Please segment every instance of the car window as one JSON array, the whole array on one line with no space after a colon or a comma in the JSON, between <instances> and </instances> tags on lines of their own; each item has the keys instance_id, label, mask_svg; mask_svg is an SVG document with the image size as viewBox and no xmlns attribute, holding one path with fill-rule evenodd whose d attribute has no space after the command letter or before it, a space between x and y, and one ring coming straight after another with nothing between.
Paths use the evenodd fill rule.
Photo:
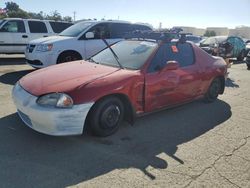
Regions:
<instances>
[{"instance_id":1,"label":"car window","mask_svg":"<svg viewBox=\"0 0 250 188\"><path fill-rule=\"evenodd\" d=\"M130 41L126 40L128 41L122 41L115 44L111 47L118 57L119 61L123 67L128 68L126 69L131 69L135 70L140 68L146 61L152 53L157 47L157 43L152 42L140 41ZM107 48L91 58L94 60L94 61L105 65L119 67L119 66L114 56L109 48Z\"/></svg>"},{"instance_id":2,"label":"car window","mask_svg":"<svg viewBox=\"0 0 250 188\"><path fill-rule=\"evenodd\" d=\"M204 39L206 40L201 43L207 45L214 44L216 43L216 41L215 37L210 37L206 39Z\"/></svg>"},{"instance_id":3,"label":"car window","mask_svg":"<svg viewBox=\"0 0 250 188\"><path fill-rule=\"evenodd\" d=\"M192 46L188 43L178 43L173 42L169 43L166 43L160 47L152 60L149 67L148 72L154 72L160 70L157 68L162 67L166 64L167 61L176 61L179 63L180 67L185 67L194 64L194 54Z\"/></svg>"},{"instance_id":4,"label":"car window","mask_svg":"<svg viewBox=\"0 0 250 188\"><path fill-rule=\"evenodd\" d=\"M0 32L8 32L21 33L25 33L25 29L24 22L20 20L13 20L6 22L0 30Z\"/></svg>"},{"instance_id":5,"label":"car window","mask_svg":"<svg viewBox=\"0 0 250 188\"><path fill-rule=\"evenodd\" d=\"M60 33L59 35L62 36L76 37L82 33L84 31L92 25L95 23L92 22L80 22L78 23L73 25L69 27Z\"/></svg>"},{"instance_id":6,"label":"car window","mask_svg":"<svg viewBox=\"0 0 250 188\"><path fill-rule=\"evenodd\" d=\"M59 33L66 29L67 28L73 25L72 23L57 22L53 22L51 21L49 22L54 33Z\"/></svg>"},{"instance_id":7,"label":"car window","mask_svg":"<svg viewBox=\"0 0 250 188\"><path fill-rule=\"evenodd\" d=\"M151 32L152 28L149 27L149 26L137 24L133 24L131 25L132 29L132 30L136 30L145 31L149 31L150 30Z\"/></svg>"},{"instance_id":8,"label":"car window","mask_svg":"<svg viewBox=\"0 0 250 188\"><path fill-rule=\"evenodd\" d=\"M111 26L111 37L114 38L124 38L125 34L130 32L132 31L131 24L125 23L112 23Z\"/></svg>"},{"instance_id":9,"label":"car window","mask_svg":"<svg viewBox=\"0 0 250 188\"><path fill-rule=\"evenodd\" d=\"M110 38L110 33L111 35L110 31L109 24L105 23L100 23L102 24L98 24L92 27L92 28L87 31L89 32L93 32L94 34L94 38L92 39L99 39L103 38L108 39Z\"/></svg>"},{"instance_id":10,"label":"car window","mask_svg":"<svg viewBox=\"0 0 250 188\"><path fill-rule=\"evenodd\" d=\"M40 21L28 21L29 29L30 29L30 33L48 33L45 23Z\"/></svg>"},{"instance_id":11,"label":"car window","mask_svg":"<svg viewBox=\"0 0 250 188\"><path fill-rule=\"evenodd\" d=\"M193 41L191 42L197 43L201 41L201 37L196 36L192 36L188 35L187 37L186 35L186 40L189 41Z\"/></svg>"}]
</instances>

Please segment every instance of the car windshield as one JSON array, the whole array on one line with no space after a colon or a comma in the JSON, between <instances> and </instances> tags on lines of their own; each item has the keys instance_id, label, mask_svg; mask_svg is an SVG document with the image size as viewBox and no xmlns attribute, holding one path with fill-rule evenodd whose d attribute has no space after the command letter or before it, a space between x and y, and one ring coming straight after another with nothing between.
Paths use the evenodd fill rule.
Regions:
<instances>
[{"instance_id":1,"label":"car windshield","mask_svg":"<svg viewBox=\"0 0 250 188\"><path fill-rule=\"evenodd\" d=\"M150 55L156 48L158 46L157 43L153 42L141 41L132 41L126 40L128 41L122 41L117 43L112 46L111 47L117 56L120 63L124 68L136 70L140 68L146 61ZM96 55L91 58L91 60L97 63L103 64L105 65L119 67L119 65L117 61L109 48L106 48L106 49L102 51Z\"/></svg>"},{"instance_id":2,"label":"car windshield","mask_svg":"<svg viewBox=\"0 0 250 188\"><path fill-rule=\"evenodd\" d=\"M206 45L207 43L207 45L216 43L217 42L221 43L222 42L226 40L228 38L226 36L222 36L218 37L219 36L215 37L210 37L206 39L206 40L201 43Z\"/></svg>"},{"instance_id":3,"label":"car windshield","mask_svg":"<svg viewBox=\"0 0 250 188\"><path fill-rule=\"evenodd\" d=\"M65 36L76 37L90 26L95 23L91 22L80 22L78 23L73 25L63 31L58 35L63 36Z\"/></svg>"},{"instance_id":4,"label":"car windshield","mask_svg":"<svg viewBox=\"0 0 250 188\"><path fill-rule=\"evenodd\" d=\"M196 36L186 36L186 40L189 41L191 41L195 43L199 43L201 40L201 38Z\"/></svg>"}]
</instances>

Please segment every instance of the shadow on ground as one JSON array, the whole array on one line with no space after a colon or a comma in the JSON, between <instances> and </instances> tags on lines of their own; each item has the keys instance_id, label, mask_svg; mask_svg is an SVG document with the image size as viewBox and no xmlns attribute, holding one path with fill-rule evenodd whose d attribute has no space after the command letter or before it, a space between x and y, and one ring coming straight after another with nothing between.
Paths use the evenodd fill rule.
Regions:
<instances>
[{"instance_id":1,"label":"shadow on ground","mask_svg":"<svg viewBox=\"0 0 250 188\"><path fill-rule=\"evenodd\" d=\"M228 78L227 79L225 83L225 85L226 87L239 88L239 86L235 81L234 79Z\"/></svg>"},{"instance_id":2,"label":"shadow on ground","mask_svg":"<svg viewBox=\"0 0 250 188\"><path fill-rule=\"evenodd\" d=\"M82 136L68 137L52 137L37 133L24 125L16 113L7 116L0 119L0 181L2 187L64 187L77 184L106 174L116 169L121 169L136 168L140 170L151 179L155 179L154 175L146 170L148 166L160 169L166 169L168 166L168 162L156 156L163 152L181 164L185 163L182 159L175 155L179 145L187 142L198 137L217 126L231 117L231 107L223 101L217 100L215 103L205 104L199 101L173 109L163 111L156 113L137 119L136 124L132 126L124 124L117 133L109 137L103 138L97 138L86 134Z\"/></svg>"},{"instance_id":3,"label":"shadow on ground","mask_svg":"<svg viewBox=\"0 0 250 188\"><path fill-rule=\"evenodd\" d=\"M26 64L26 61L24 57L15 57L17 58L10 57L6 57L4 58L0 58L0 66L3 65L19 65Z\"/></svg>"},{"instance_id":4,"label":"shadow on ground","mask_svg":"<svg viewBox=\"0 0 250 188\"><path fill-rule=\"evenodd\" d=\"M13 85L21 78L27 74L35 70L33 69L29 69L31 70L26 70L11 72L4 74L0 76L0 82L6 84Z\"/></svg>"}]
</instances>

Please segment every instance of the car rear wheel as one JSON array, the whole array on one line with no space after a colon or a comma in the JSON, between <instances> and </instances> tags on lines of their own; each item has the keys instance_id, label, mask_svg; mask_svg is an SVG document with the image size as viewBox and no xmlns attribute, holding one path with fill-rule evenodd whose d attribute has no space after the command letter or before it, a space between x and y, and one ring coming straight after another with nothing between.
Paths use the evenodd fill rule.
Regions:
<instances>
[{"instance_id":1,"label":"car rear wheel","mask_svg":"<svg viewBox=\"0 0 250 188\"><path fill-rule=\"evenodd\" d=\"M58 57L57 64L68 62L72 61L81 60L82 58L78 53L74 52L65 52L63 53Z\"/></svg>"},{"instance_id":2,"label":"car rear wheel","mask_svg":"<svg viewBox=\"0 0 250 188\"><path fill-rule=\"evenodd\" d=\"M124 115L124 106L120 99L116 97L108 97L96 103L92 110L91 110L89 119L88 120L89 125L91 130L94 135L98 136L102 136L102 137L111 135L117 131L123 119Z\"/></svg>"},{"instance_id":3,"label":"car rear wheel","mask_svg":"<svg viewBox=\"0 0 250 188\"><path fill-rule=\"evenodd\" d=\"M238 61L243 61L245 57L245 50L242 50L237 58Z\"/></svg>"},{"instance_id":4,"label":"car rear wheel","mask_svg":"<svg viewBox=\"0 0 250 188\"><path fill-rule=\"evenodd\" d=\"M210 103L215 101L217 99L221 89L221 85L222 85L220 80L221 79L217 78L213 80L206 94L205 95L205 102L206 102Z\"/></svg>"}]
</instances>

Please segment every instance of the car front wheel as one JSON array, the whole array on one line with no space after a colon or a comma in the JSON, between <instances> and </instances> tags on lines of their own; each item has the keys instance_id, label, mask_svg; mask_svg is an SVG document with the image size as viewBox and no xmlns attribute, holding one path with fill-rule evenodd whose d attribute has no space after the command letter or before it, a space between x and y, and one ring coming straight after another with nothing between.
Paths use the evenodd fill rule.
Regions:
<instances>
[{"instance_id":1,"label":"car front wheel","mask_svg":"<svg viewBox=\"0 0 250 188\"><path fill-rule=\"evenodd\" d=\"M215 78L212 82L206 94L205 95L205 102L206 102L210 103L215 101L217 99L221 89L221 82L219 78Z\"/></svg>"},{"instance_id":2,"label":"car front wheel","mask_svg":"<svg viewBox=\"0 0 250 188\"><path fill-rule=\"evenodd\" d=\"M74 52L64 52L66 53L62 53L59 57L57 61L57 64L68 62L73 61L80 60L82 59L80 55Z\"/></svg>"},{"instance_id":3,"label":"car front wheel","mask_svg":"<svg viewBox=\"0 0 250 188\"><path fill-rule=\"evenodd\" d=\"M94 135L99 136L108 136L116 132L118 129L123 119L124 115L124 107L122 103L119 98L115 97L108 97L96 103L90 113L90 117L88 122L91 130Z\"/></svg>"},{"instance_id":4,"label":"car front wheel","mask_svg":"<svg viewBox=\"0 0 250 188\"><path fill-rule=\"evenodd\" d=\"M243 61L245 57L245 50L242 50L237 58L238 61Z\"/></svg>"}]
</instances>

